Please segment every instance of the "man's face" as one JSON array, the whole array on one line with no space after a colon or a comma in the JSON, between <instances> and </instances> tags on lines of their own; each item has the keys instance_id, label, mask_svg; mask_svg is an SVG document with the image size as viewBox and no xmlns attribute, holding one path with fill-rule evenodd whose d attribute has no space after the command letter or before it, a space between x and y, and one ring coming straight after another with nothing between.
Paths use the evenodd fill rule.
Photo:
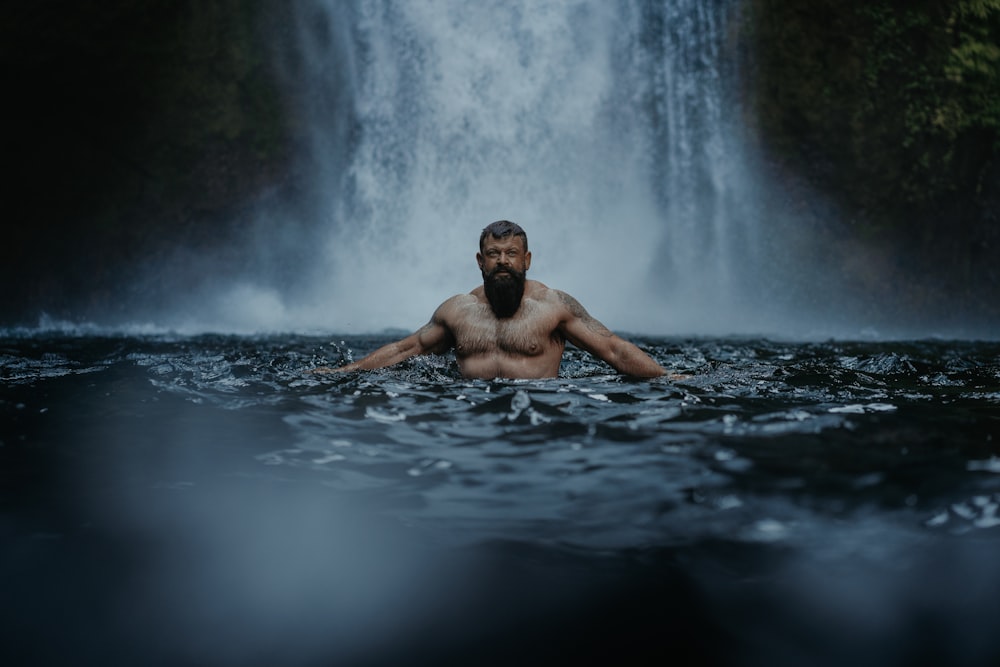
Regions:
<instances>
[{"instance_id":1,"label":"man's face","mask_svg":"<svg viewBox=\"0 0 1000 667\"><path fill-rule=\"evenodd\" d=\"M515 236L498 239L489 236L485 239L480 253L477 253L477 260L483 276L485 293L495 315L500 318L507 318L513 316L520 306L525 286L526 272L530 265L531 253L525 251L522 238Z\"/></svg>"},{"instance_id":2,"label":"man's face","mask_svg":"<svg viewBox=\"0 0 1000 667\"><path fill-rule=\"evenodd\" d=\"M481 251L477 255L477 260L485 280L494 276L515 275L519 274L523 277L530 266L531 253L525 251L522 237L512 235L507 237L499 239L489 236L485 239Z\"/></svg>"}]
</instances>

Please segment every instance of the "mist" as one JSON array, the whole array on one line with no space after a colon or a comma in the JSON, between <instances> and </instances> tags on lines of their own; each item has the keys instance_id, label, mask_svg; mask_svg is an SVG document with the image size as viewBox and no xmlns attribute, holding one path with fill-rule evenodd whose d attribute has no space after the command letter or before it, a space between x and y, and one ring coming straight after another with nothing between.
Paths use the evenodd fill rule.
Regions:
<instances>
[{"instance_id":1,"label":"mist","mask_svg":"<svg viewBox=\"0 0 1000 667\"><path fill-rule=\"evenodd\" d=\"M859 295L838 267L851 250L796 217L789 207L790 197L810 197L812 219L837 216L835 207L801 185L777 184L748 127L738 85L741 60L734 38L741 3L697 0L653 6L636 3L484 3L474 7L446 0L422 4L301 1L296 4L294 53L285 53L285 76L298 83L297 105L310 130L299 170L305 179L296 202L262 205L258 221L241 241L243 271L217 277L167 299L170 306L152 316L163 326L183 331L328 331L349 334L418 329L445 298L472 288L481 280L475 262L479 230L496 219L511 219L525 227L534 259L530 277L575 295L595 317L617 330L642 334L759 334L794 337L911 335L914 323L926 335L955 335L955 327L923 328L925 322L879 322L876 295ZM210 277L215 255L194 252L157 268L157 278L196 271ZM284 251L281 275L269 269L277 248Z\"/></svg>"},{"instance_id":2,"label":"mist","mask_svg":"<svg viewBox=\"0 0 1000 667\"><path fill-rule=\"evenodd\" d=\"M11 137L13 211L3 277L13 286L0 313L8 325L125 331L370 333L412 331L426 322L437 305L481 281L474 259L480 229L498 219L511 219L526 228L534 258L530 277L573 295L614 331L647 335L758 335L798 339L849 338L996 337L991 195L956 191L909 222L895 188L880 199L896 218L879 219L836 185L861 179L861 164L834 160L829 137L780 130L800 109L767 87L781 80L790 52L769 53L758 40L772 11L802 30L816 29L817 18L802 26L767 3L733 0L482 3L473 8L447 0L413 3L303 0L280 4L269 0L235 13L218 6L204 11L49 8L19 15L10 47L18 85ZM857 81L830 80L847 106L860 100ZM877 148L890 164L906 156L889 138ZM869 136L856 127L844 140L864 143ZM958 168L944 176L968 182ZM77 49L65 35L80 33Z\"/></svg>"}]
</instances>

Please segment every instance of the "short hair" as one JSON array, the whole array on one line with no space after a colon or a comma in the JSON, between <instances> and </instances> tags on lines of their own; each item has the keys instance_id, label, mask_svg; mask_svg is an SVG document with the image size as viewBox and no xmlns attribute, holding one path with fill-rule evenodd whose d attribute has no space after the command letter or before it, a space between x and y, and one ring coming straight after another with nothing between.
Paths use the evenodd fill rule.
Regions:
<instances>
[{"instance_id":1,"label":"short hair","mask_svg":"<svg viewBox=\"0 0 1000 667\"><path fill-rule=\"evenodd\" d=\"M502 239L511 236L521 237L525 252L528 250L528 241L525 231L516 223L506 220L500 220L490 224L482 230L479 242L480 250L483 250L485 241L488 235L496 239Z\"/></svg>"}]
</instances>

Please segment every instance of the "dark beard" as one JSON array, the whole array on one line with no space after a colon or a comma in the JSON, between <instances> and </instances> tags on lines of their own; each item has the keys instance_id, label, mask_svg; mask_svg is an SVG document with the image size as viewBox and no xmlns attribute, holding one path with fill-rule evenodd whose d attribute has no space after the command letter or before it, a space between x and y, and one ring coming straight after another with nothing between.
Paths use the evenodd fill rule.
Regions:
<instances>
[{"instance_id":1,"label":"dark beard","mask_svg":"<svg viewBox=\"0 0 1000 667\"><path fill-rule=\"evenodd\" d=\"M516 271L512 269L508 272L498 268L488 274L484 274L484 284L485 294L495 315L499 318L508 318L514 315L520 306L525 286L525 273Z\"/></svg>"}]
</instances>

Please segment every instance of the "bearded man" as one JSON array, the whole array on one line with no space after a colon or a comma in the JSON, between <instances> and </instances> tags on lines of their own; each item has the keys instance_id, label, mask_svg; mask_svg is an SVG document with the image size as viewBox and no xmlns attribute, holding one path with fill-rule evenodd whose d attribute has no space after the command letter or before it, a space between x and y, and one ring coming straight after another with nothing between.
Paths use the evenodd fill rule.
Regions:
<instances>
[{"instance_id":1,"label":"bearded man","mask_svg":"<svg viewBox=\"0 0 1000 667\"><path fill-rule=\"evenodd\" d=\"M336 368L317 368L313 372L337 372L387 367L416 355L433 353L442 354L453 348L462 376L470 378L536 378L557 377L566 341L601 359L623 374L641 377L664 376L664 369L636 346L620 338L591 316L572 296L525 277L531 263L526 233L520 226L510 221L501 220L488 225L480 235L480 251L475 255L485 283L466 294L453 296L439 306L428 323L410 336L381 347L358 361Z\"/></svg>"}]
</instances>

